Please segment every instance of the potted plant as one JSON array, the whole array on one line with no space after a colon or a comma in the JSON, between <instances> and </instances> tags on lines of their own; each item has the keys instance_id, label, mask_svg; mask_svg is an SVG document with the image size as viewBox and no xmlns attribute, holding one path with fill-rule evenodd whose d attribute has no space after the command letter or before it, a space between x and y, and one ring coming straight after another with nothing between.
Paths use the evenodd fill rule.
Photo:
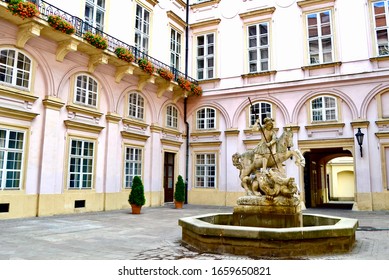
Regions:
<instances>
[{"instance_id":1,"label":"potted plant","mask_svg":"<svg viewBox=\"0 0 389 280\"><path fill-rule=\"evenodd\" d=\"M191 92L191 83L187 80L185 78L179 77L177 80L178 85L184 90L189 92L190 90Z\"/></svg>"},{"instance_id":2,"label":"potted plant","mask_svg":"<svg viewBox=\"0 0 389 280\"><path fill-rule=\"evenodd\" d=\"M200 86L193 83L191 83L190 88L191 86L191 91L192 95L197 96L201 96L202 94L202 88Z\"/></svg>"},{"instance_id":3,"label":"potted plant","mask_svg":"<svg viewBox=\"0 0 389 280\"><path fill-rule=\"evenodd\" d=\"M103 37L98 34L93 34L92 32L88 31L83 35L83 38L89 43L99 49L105 50L108 46L107 39Z\"/></svg>"},{"instance_id":4,"label":"potted plant","mask_svg":"<svg viewBox=\"0 0 389 280\"><path fill-rule=\"evenodd\" d=\"M180 209L183 207L183 204L185 200L185 184L181 175L179 175L176 182L174 196L175 208Z\"/></svg>"},{"instance_id":5,"label":"potted plant","mask_svg":"<svg viewBox=\"0 0 389 280\"><path fill-rule=\"evenodd\" d=\"M151 75L152 73L153 75L154 70L154 66L146 59L144 58L142 58L138 60L138 64L141 69L147 73Z\"/></svg>"},{"instance_id":6,"label":"potted plant","mask_svg":"<svg viewBox=\"0 0 389 280\"><path fill-rule=\"evenodd\" d=\"M139 176L135 176L133 179L131 191L128 201L130 203L132 210L132 214L140 214L141 208L145 203L146 201L144 193L144 187L141 179Z\"/></svg>"},{"instance_id":7,"label":"potted plant","mask_svg":"<svg viewBox=\"0 0 389 280\"><path fill-rule=\"evenodd\" d=\"M26 18L31 18L39 15L39 11L36 5L30 2L29 2L22 0L11 0L8 5L8 10L14 15L16 15L20 17L24 20Z\"/></svg>"},{"instance_id":8,"label":"potted plant","mask_svg":"<svg viewBox=\"0 0 389 280\"><path fill-rule=\"evenodd\" d=\"M157 72L161 77L170 82L173 78L174 77L173 73L169 70L165 68L159 68L157 71Z\"/></svg>"},{"instance_id":9,"label":"potted plant","mask_svg":"<svg viewBox=\"0 0 389 280\"><path fill-rule=\"evenodd\" d=\"M62 32L70 35L75 33L75 29L73 25L58 15L49 15L47 20L50 26L54 27L53 28Z\"/></svg>"},{"instance_id":10,"label":"potted plant","mask_svg":"<svg viewBox=\"0 0 389 280\"><path fill-rule=\"evenodd\" d=\"M125 61L130 63L134 61L134 55L128 49L121 47L119 47L114 50L116 51L114 51L118 58Z\"/></svg>"}]
</instances>

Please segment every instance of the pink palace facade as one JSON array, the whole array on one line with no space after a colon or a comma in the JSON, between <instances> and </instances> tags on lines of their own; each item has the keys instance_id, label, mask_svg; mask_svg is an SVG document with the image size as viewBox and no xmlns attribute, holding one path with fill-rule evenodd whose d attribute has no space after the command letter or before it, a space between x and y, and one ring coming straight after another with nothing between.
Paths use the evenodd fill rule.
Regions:
<instances>
[{"instance_id":1,"label":"pink palace facade","mask_svg":"<svg viewBox=\"0 0 389 280\"><path fill-rule=\"evenodd\" d=\"M37 17L23 19L7 10L9 0L0 0L0 219L111 210L128 208L128 197L133 176L141 176L146 192L146 207L160 206L173 201L173 190L178 175L182 175L187 182L187 203L193 204L233 206L239 196L244 194L238 177L239 172L232 164L232 155L254 147L262 135L251 130L256 111L261 120L272 116L279 136L287 126L294 131L294 149L300 149L306 160L305 168L294 165L293 160L286 162L287 174L296 178L305 207L316 207L333 202L350 204L353 210L389 210L389 2L376 0L205 0L200 1L166 0L88 0L79 1L34 0L40 11ZM119 45L131 50L136 58L147 58L155 68L151 75L144 72L136 61L128 62L119 59L114 52ZM48 24L48 15L59 15L74 24L77 33L69 35L56 30ZM196 96L178 86L177 77L185 77L192 82L199 84L203 90L202 96ZM88 30L107 39L109 48L103 50L91 45L83 36ZM176 77L170 82L162 78L156 69L169 67ZM359 130L365 135L360 146L355 135ZM251 111L249 98L254 105Z\"/></svg>"}]
</instances>

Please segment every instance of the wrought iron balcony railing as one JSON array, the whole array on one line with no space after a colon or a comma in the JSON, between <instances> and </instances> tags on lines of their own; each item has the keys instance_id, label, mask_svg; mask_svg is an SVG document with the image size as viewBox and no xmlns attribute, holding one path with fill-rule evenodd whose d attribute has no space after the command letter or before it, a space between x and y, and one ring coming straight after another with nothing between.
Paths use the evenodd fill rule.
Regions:
<instances>
[{"instance_id":1,"label":"wrought iron balcony railing","mask_svg":"<svg viewBox=\"0 0 389 280\"><path fill-rule=\"evenodd\" d=\"M83 20L64 11L42 0L27 0L35 4L36 4L38 8L40 13L39 17L47 22L49 15L57 15L72 24L76 30L75 35L81 38L83 38L84 33L89 32L100 35L106 39L108 43L108 51L114 52L117 47L122 47L128 49L132 52L134 56L136 61L139 59L144 58L151 62L156 69L160 68L164 68L169 69L174 75L174 80L177 81L179 77L185 77L185 74L181 72L177 69L158 60L150 56L146 53L141 51L137 48L126 43L92 26ZM188 76L187 75L186 79L192 83L198 84L198 81ZM10 0L0 0L1 1L6 3L10 3Z\"/></svg>"}]
</instances>

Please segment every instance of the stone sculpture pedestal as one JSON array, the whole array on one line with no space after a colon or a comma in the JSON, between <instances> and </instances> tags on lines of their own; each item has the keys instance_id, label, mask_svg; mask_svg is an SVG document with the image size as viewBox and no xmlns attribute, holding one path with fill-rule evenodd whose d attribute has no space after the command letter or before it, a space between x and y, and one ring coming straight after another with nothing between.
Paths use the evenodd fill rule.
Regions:
<instances>
[{"instance_id":1,"label":"stone sculpture pedestal","mask_svg":"<svg viewBox=\"0 0 389 280\"><path fill-rule=\"evenodd\" d=\"M238 226L265 227L263 228L279 228L302 227L303 223L301 208L300 204L298 205L271 205L273 206L265 205L239 205L234 207L233 214L233 225Z\"/></svg>"}]
</instances>

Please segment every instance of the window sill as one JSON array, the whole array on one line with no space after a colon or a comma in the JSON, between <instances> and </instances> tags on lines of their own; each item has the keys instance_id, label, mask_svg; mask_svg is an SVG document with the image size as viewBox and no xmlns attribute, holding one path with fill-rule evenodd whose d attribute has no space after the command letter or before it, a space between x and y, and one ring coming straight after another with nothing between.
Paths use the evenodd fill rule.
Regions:
<instances>
[{"instance_id":1,"label":"window sill","mask_svg":"<svg viewBox=\"0 0 389 280\"><path fill-rule=\"evenodd\" d=\"M340 62L333 62L331 63L327 63L319 64L309 65L301 67L303 71L310 70L326 68L332 68L341 66L342 63Z\"/></svg>"},{"instance_id":2,"label":"window sill","mask_svg":"<svg viewBox=\"0 0 389 280\"><path fill-rule=\"evenodd\" d=\"M316 134L320 135L320 137L331 137L337 137L343 135L343 129L345 125L345 123L337 122L325 122L321 123L313 123L310 125L306 125L305 128L307 131L308 137L312 137Z\"/></svg>"},{"instance_id":3,"label":"window sill","mask_svg":"<svg viewBox=\"0 0 389 280\"><path fill-rule=\"evenodd\" d=\"M3 84L0 84L0 92L1 96L3 96L11 98L17 100L24 101L22 102L34 103L38 98L39 97L35 96L28 91L19 89L18 88L14 88L10 86L7 86Z\"/></svg>"}]
</instances>

